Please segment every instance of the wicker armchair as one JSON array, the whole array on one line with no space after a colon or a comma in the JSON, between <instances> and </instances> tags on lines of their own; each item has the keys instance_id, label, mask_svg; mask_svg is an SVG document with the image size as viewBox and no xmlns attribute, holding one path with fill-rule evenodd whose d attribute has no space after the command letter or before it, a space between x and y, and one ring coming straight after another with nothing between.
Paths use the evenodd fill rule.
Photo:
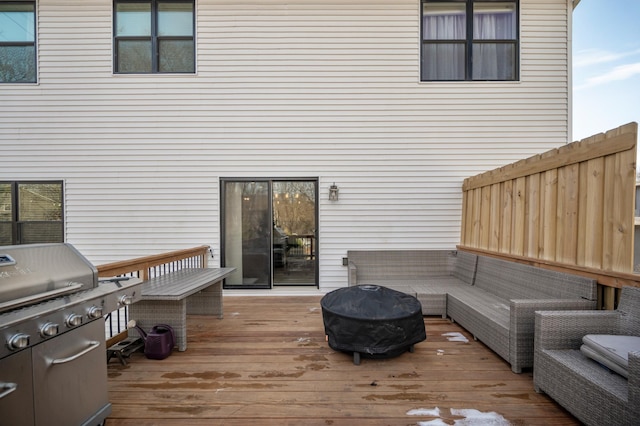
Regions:
<instances>
[{"instance_id":1,"label":"wicker armchair","mask_svg":"<svg viewBox=\"0 0 640 426\"><path fill-rule=\"evenodd\" d=\"M535 318L534 363L534 384L536 391L546 393L586 425L640 425L640 352L630 352L628 362L629 379L609 371L594 361L586 357L580 350L583 336L587 334L603 334L640 336L640 288L626 287L622 289L620 305L616 311L538 311Z\"/></svg>"}]
</instances>

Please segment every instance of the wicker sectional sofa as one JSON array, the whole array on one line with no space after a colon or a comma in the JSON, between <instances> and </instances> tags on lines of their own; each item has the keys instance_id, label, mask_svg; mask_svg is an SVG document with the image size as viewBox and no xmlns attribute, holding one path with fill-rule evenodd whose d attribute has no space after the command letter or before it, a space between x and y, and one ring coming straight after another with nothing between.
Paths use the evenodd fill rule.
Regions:
<instances>
[{"instance_id":1,"label":"wicker sectional sofa","mask_svg":"<svg viewBox=\"0 0 640 426\"><path fill-rule=\"evenodd\" d=\"M546 393L586 425L640 425L640 352L628 352L628 379L605 368L585 355L580 349L584 336L590 334L628 336L640 336L640 288L623 287L618 308L614 311L551 311L537 312L535 320L535 343L534 384L536 391Z\"/></svg>"},{"instance_id":2,"label":"wicker sectional sofa","mask_svg":"<svg viewBox=\"0 0 640 426\"><path fill-rule=\"evenodd\" d=\"M460 286L472 286L475 278L477 256L468 252L441 250L413 250L391 251L382 250L378 251L348 251L348 280L349 286L362 285L381 285L416 296L421 302L423 315L438 315L447 318L447 292L453 288Z\"/></svg>"},{"instance_id":3,"label":"wicker sectional sofa","mask_svg":"<svg viewBox=\"0 0 640 426\"><path fill-rule=\"evenodd\" d=\"M588 278L461 251L425 250L407 251L348 251L349 285L373 284L386 286L416 296L423 304L423 315L442 315L458 323L508 362L514 372L519 373L524 369L533 367L535 310L573 310L596 309L597 281Z\"/></svg>"}]
</instances>

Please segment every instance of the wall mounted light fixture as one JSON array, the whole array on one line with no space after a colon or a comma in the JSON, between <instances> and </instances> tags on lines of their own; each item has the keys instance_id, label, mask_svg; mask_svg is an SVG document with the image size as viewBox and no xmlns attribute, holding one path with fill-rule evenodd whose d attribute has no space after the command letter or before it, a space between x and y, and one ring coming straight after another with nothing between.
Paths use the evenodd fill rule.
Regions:
<instances>
[{"instance_id":1,"label":"wall mounted light fixture","mask_svg":"<svg viewBox=\"0 0 640 426\"><path fill-rule=\"evenodd\" d=\"M339 197L339 188L337 187L335 183L334 183L330 186L329 191L329 200L332 201L338 201Z\"/></svg>"}]
</instances>

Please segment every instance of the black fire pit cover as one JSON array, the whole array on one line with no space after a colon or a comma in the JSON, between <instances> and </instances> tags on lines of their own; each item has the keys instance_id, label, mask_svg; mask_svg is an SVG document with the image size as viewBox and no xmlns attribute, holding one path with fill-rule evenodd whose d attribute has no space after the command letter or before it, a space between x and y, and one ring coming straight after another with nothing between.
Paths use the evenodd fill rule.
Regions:
<instances>
[{"instance_id":1,"label":"black fire pit cover","mask_svg":"<svg viewBox=\"0 0 640 426\"><path fill-rule=\"evenodd\" d=\"M426 339L421 303L414 297L398 291L381 286L371 285L363 285L338 289L327 294L321 299L324 327L331 349L354 353L354 363L359 364L360 354L368 357L377 358L393 357L407 351L413 351L413 345Z\"/></svg>"}]
</instances>

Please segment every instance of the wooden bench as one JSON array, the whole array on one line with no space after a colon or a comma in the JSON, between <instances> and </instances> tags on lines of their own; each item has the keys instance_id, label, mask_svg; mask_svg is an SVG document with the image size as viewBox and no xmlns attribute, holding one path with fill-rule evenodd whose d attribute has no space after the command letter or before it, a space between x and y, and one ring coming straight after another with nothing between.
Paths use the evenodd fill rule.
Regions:
<instances>
[{"instance_id":1,"label":"wooden bench","mask_svg":"<svg viewBox=\"0 0 640 426\"><path fill-rule=\"evenodd\" d=\"M235 271L235 268L187 268L165 274L144 282L142 288L141 299L129 307L130 318L136 321L145 331L149 331L156 324L168 324L174 329L178 350L183 352L187 348L186 325L186 314L213 315L223 318L222 282L225 278ZM138 336L137 330L129 330L129 336Z\"/></svg>"}]
</instances>

